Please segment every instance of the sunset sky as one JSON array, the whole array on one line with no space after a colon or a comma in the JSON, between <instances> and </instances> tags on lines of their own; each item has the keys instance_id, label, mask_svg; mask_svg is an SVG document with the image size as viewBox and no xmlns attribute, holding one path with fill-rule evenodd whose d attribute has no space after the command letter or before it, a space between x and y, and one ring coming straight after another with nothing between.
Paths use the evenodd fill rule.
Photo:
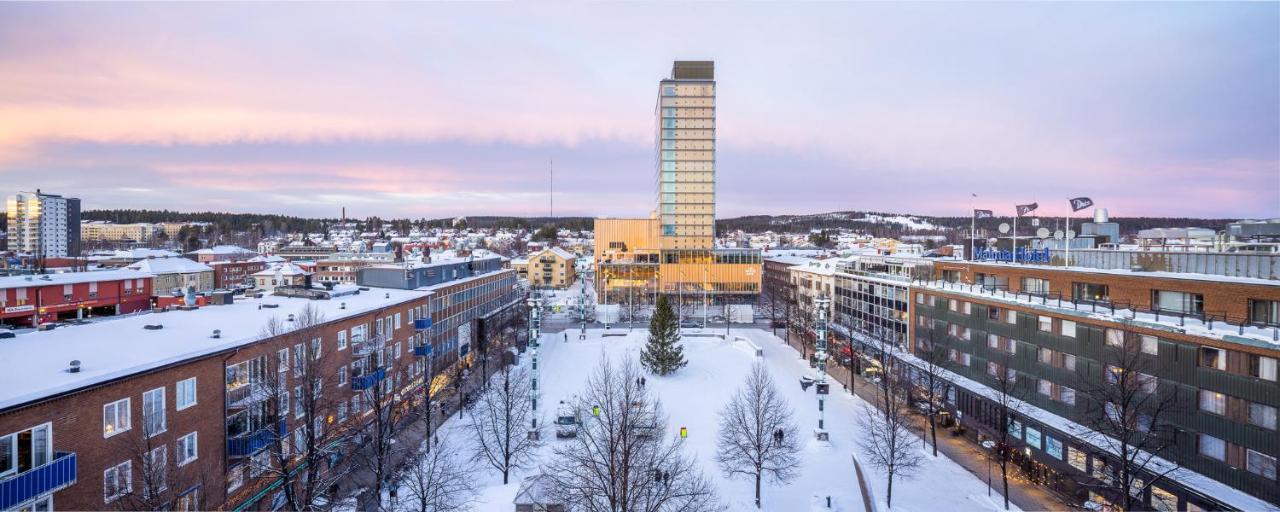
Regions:
<instances>
[{"instance_id":1,"label":"sunset sky","mask_svg":"<svg viewBox=\"0 0 1280 512\"><path fill-rule=\"evenodd\" d=\"M1280 3L1107 3L959 3L345 4L0 4L0 195L37 188L82 198L86 208L160 208L336 216L343 205L351 216L546 215L548 161L554 158L556 215L642 216L654 205L653 109L658 85L676 59L715 59L718 84L718 214L722 216L860 210L967 216L970 204L1009 215L1015 203L1038 201L1043 215L1062 215L1068 196L1089 196L1114 215L1280 217Z\"/></svg>"}]
</instances>

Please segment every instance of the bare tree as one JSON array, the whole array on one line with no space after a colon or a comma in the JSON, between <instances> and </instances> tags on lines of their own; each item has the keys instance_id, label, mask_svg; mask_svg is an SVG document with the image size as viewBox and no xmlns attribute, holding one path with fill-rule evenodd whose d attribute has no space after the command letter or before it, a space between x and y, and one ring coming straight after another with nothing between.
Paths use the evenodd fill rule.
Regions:
<instances>
[{"instance_id":1,"label":"bare tree","mask_svg":"<svg viewBox=\"0 0 1280 512\"><path fill-rule=\"evenodd\" d=\"M916 352L921 362L919 369L922 373L919 384L923 389L923 397L926 402L926 411L933 457L938 457L937 430L937 417L940 411L940 402L946 397L947 383L941 376L943 369L942 365L945 360L945 349L937 345L935 331L930 329L929 340L917 339Z\"/></svg>"},{"instance_id":2,"label":"bare tree","mask_svg":"<svg viewBox=\"0 0 1280 512\"><path fill-rule=\"evenodd\" d=\"M468 511L474 502L478 491L475 481L475 468L459 451L457 446L448 435L437 435L434 440L424 441L423 448L409 456L398 476L410 501L411 509L420 512Z\"/></svg>"},{"instance_id":3,"label":"bare tree","mask_svg":"<svg viewBox=\"0 0 1280 512\"><path fill-rule=\"evenodd\" d=\"M895 394L890 396L889 400L882 404L880 411L870 405L865 405L859 423L863 433L859 445L869 464L885 472L887 478L886 503L891 509L893 494L893 485L896 479L910 478L918 471L923 462L923 456L919 450L919 440L911 430L908 415L909 406L903 397Z\"/></svg>"},{"instance_id":4,"label":"bare tree","mask_svg":"<svg viewBox=\"0 0 1280 512\"><path fill-rule=\"evenodd\" d=\"M627 512L704 511L717 509L712 485L699 469L695 459L685 454L682 439L667 440L665 427L667 422L660 405L640 383L641 372L634 360L628 359L618 366L602 356L602 361L588 379L586 387L573 404L578 410L592 411L575 438L556 447L552 460L543 469L542 476L548 483L548 492L560 502L586 512Z\"/></svg>"},{"instance_id":5,"label":"bare tree","mask_svg":"<svg viewBox=\"0 0 1280 512\"><path fill-rule=\"evenodd\" d=\"M279 339L283 348L273 357L263 356L228 369L228 395L228 407L242 409L231 418L233 422L243 421L247 425L238 442L252 448L255 438L266 439L267 463L254 467L253 471L279 480L287 508L297 511L316 509L323 496L337 480L339 472L325 470L332 454L346 434L340 423L330 423L327 419L336 412L340 403L344 411L347 404L332 391L326 392L324 376L332 358L339 356L324 349L322 340L324 319L322 312L308 304L300 312L285 319L273 316L263 328L263 337ZM287 432L283 427L291 422L293 429Z\"/></svg>"},{"instance_id":6,"label":"bare tree","mask_svg":"<svg viewBox=\"0 0 1280 512\"><path fill-rule=\"evenodd\" d=\"M471 416L471 425L476 445L475 459L485 463L502 473L504 486L508 482L510 470L532 463L535 449L540 445L537 437L528 435L535 419L530 392L533 378L525 368L507 366L498 372L494 383L481 393L475 410Z\"/></svg>"},{"instance_id":7,"label":"bare tree","mask_svg":"<svg viewBox=\"0 0 1280 512\"><path fill-rule=\"evenodd\" d=\"M787 483L797 475L800 467L798 431L790 405L778 392L774 382L763 362L757 361L743 384L720 413L720 430L718 436L716 460L724 474L731 478L737 475L743 475L754 479L756 508L761 508L761 480L768 475L774 482Z\"/></svg>"},{"instance_id":8,"label":"bare tree","mask_svg":"<svg viewBox=\"0 0 1280 512\"><path fill-rule=\"evenodd\" d=\"M1095 485L1120 500L1116 503L1128 511L1145 506L1144 497L1150 487L1179 467L1169 453L1176 449L1176 428L1168 421L1171 414L1177 414L1180 410L1175 389L1159 387L1159 379L1155 377L1155 353L1158 349L1157 340L1150 338L1144 341L1128 324L1122 328L1107 330L1102 378L1086 379L1084 387L1088 409L1086 425L1103 435L1095 439L1116 458L1110 474L1101 479L1101 483ZM1157 464L1158 457L1165 459Z\"/></svg>"},{"instance_id":9,"label":"bare tree","mask_svg":"<svg viewBox=\"0 0 1280 512\"><path fill-rule=\"evenodd\" d=\"M1011 428L1012 419L1019 415L1024 407L1024 403L1021 399L1022 389L1018 385L1016 378L1016 372L1010 371L1009 364L1011 357L1006 353L1002 356L999 368L994 377L995 383L994 389L998 421L996 444L993 455L1000 469L1002 481L1002 496L1004 508L1009 509L1009 467L1014 450L1011 442L1014 438Z\"/></svg>"},{"instance_id":10,"label":"bare tree","mask_svg":"<svg viewBox=\"0 0 1280 512\"><path fill-rule=\"evenodd\" d=\"M381 502L382 491L394 473L396 461L400 454L397 444L397 439L408 419L409 405L399 392L399 386L403 380L405 366L389 347L379 346L372 353L363 368L363 376L353 375L352 379L362 378L358 385L366 411L356 415L360 422L357 426L360 439L364 444L353 452L354 462L372 476L372 497Z\"/></svg>"},{"instance_id":11,"label":"bare tree","mask_svg":"<svg viewBox=\"0 0 1280 512\"><path fill-rule=\"evenodd\" d=\"M145 418L142 428L135 428L130 432L114 437L115 448L130 461L128 475L117 475L121 495L112 503L118 510L171 510L175 508L175 503L187 489L202 488L208 467L177 467L181 454L170 450L171 443L165 441L163 421L160 431L154 431ZM210 504L202 502L203 496L196 494L191 505L203 509ZM175 432L183 431L167 424L168 430Z\"/></svg>"}]
</instances>

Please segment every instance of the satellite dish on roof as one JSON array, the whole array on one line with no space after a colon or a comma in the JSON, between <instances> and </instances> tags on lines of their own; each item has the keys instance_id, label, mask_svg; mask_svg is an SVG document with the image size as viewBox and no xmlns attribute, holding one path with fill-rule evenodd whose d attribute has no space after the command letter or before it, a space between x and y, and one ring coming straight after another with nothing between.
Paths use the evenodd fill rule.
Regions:
<instances>
[{"instance_id":1,"label":"satellite dish on roof","mask_svg":"<svg viewBox=\"0 0 1280 512\"><path fill-rule=\"evenodd\" d=\"M1009 224L1007 223L1001 223L998 227L998 229L1000 233L1005 234L1009 233L1011 228Z\"/></svg>"},{"instance_id":2,"label":"satellite dish on roof","mask_svg":"<svg viewBox=\"0 0 1280 512\"><path fill-rule=\"evenodd\" d=\"M1050 236L1050 232L1047 228L1041 227L1036 231L1036 235L1038 238L1045 239Z\"/></svg>"},{"instance_id":3,"label":"satellite dish on roof","mask_svg":"<svg viewBox=\"0 0 1280 512\"><path fill-rule=\"evenodd\" d=\"M1056 239L1061 240L1064 238L1064 234L1062 230L1056 230L1053 234L1053 238Z\"/></svg>"}]
</instances>

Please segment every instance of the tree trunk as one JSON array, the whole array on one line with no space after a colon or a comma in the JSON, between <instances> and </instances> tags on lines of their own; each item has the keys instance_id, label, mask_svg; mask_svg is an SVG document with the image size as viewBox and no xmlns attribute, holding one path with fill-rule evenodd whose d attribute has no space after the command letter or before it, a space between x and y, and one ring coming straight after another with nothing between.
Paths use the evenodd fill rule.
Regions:
<instances>
[{"instance_id":1,"label":"tree trunk","mask_svg":"<svg viewBox=\"0 0 1280 512\"><path fill-rule=\"evenodd\" d=\"M1007 468L1008 464L1007 455L1001 461L1003 493L1003 502L1005 511L1009 509L1009 489L1008 472Z\"/></svg>"},{"instance_id":2,"label":"tree trunk","mask_svg":"<svg viewBox=\"0 0 1280 512\"><path fill-rule=\"evenodd\" d=\"M886 502L887 508L892 509L892 500L893 486L894 476L892 470L888 474L887 490L886 497Z\"/></svg>"},{"instance_id":3,"label":"tree trunk","mask_svg":"<svg viewBox=\"0 0 1280 512\"><path fill-rule=\"evenodd\" d=\"M761 508L761 473L757 472L755 476L755 504L757 508Z\"/></svg>"},{"instance_id":4,"label":"tree trunk","mask_svg":"<svg viewBox=\"0 0 1280 512\"><path fill-rule=\"evenodd\" d=\"M936 414L931 406L929 409L930 413L929 421L930 427L930 433L932 441L932 453L934 457L938 457L938 447L936 431Z\"/></svg>"}]
</instances>

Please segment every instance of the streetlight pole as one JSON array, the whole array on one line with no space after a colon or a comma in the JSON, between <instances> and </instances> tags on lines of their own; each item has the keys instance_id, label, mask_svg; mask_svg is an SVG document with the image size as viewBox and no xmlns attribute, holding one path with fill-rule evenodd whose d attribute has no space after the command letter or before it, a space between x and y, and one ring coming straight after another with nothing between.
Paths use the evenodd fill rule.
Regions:
<instances>
[{"instance_id":1,"label":"streetlight pole","mask_svg":"<svg viewBox=\"0 0 1280 512\"><path fill-rule=\"evenodd\" d=\"M814 301L817 312L815 351L818 373L815 389L818 401L818 427L815 432L819 440L825 441L829 439L825 427L825 398L829 391L826 370L828 356L827 349L827 307L831 300L824 295L819 295Z\"/></svg>"},{"instance_id":2,"label":"streetlight pole","mask_svg":"<svg viewBox=\"0 0 1280 512\"><path fill-rule=\"evenodd\" d=\"M531 439L536 439L540 436L537 429L538 383L539 378L538 353L540 342L540 317L541 297L532 294L527 301L529 308L529 345L532 362L532 378L529 392L533 411L530 430L528 434Z\"/></svg>"}]
</instances>

